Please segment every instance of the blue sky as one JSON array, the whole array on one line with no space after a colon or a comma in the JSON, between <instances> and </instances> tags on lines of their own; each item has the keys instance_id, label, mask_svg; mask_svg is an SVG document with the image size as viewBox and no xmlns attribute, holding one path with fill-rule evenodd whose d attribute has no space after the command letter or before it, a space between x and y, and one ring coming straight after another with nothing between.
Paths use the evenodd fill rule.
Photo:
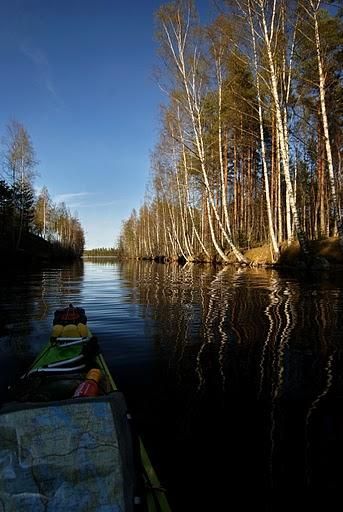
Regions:
<instances>
[{"instance_id":1,"label":"blue sky","mask_svg":"<svg viewBox=\"0 0 343 512\"><path fill-rule=\"evenodd\" d=\"M132 208L139 208L144 198L144 193L149 174L150 154L158 137L159 117L159 106L165 99L153 78L154 66L158 63L154 38L154 11L165 2L154 0L1 0L0 5L0 66L1 70L0 91L0 133L4 136L6 124L13 118L24 125L30 134L39 162L36 187L47 186L55 203L64 200L72 212L77 212L85 231L87 247L112 246L120 230L121 221L129 216Z\"/></svg>"}]
</instances>

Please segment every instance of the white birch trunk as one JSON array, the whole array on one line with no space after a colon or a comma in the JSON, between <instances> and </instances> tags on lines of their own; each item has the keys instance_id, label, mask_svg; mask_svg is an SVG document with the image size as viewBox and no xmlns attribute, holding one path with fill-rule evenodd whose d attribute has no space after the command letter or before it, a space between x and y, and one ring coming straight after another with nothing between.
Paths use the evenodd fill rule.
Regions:
<instances>
[{"instance_id":1,"label":"white birch trunk","mask_svg":"<svg viewBox=\"0 0 343 512\"><path fill-rule=\"evenodd\" d=\"M271 45L271 37L269 36L265 14L265 4L264 0L258 0L261 12L261 19L263 30L263 35L266 45L269 67L271 82L271 89L275 106L276 124L278 134L281 153L281 157L286 187L290 205L299 242L303 252L307 256L309 255L309 251L307 241L301 228L290 175L288 147L287 145L288 139L288 126L284 125L277 83L277 77L273 57L273 53ZM274 19L275 9L275 2L274 7L273 19ZM271 27L271 34L273 31L273 27Z\"/></svg>"},{"instance_id":2,"label":"white birch trunk","mask_svg":"<svg viewBox=\"0 0 343 512\"><path fill-rule=\"evenodd\" d=\"M328 169L330 189L331 189L331 194L332 206L339 236L340 245L343 250L343 225L336 192L332 155L327 116L325 96L325 80L322 60L318 19L318 11L320 4L320 0L318 1L315 7L313 0L310 0L311 6L313 10L315 37L319 77L319 84L320 100L322 121Z\"/></svg>"},{"instance_id":3,"label":"white birch trunk","mask_svg":"<svg viewBox=\"0 0 343 512\"><path fill-rule=\"evenodd\" d=\"M260 134L261 148L263 171L265 187L265 191L267 211L269 231L269 234L271 241L273 253L273 258L278 259L279 255L279 250L275 234L271 208L270 193L266 154L263 123L262 105L260 89L260 84L257 60L257 55L255 34L251 12L250 0L248 3L249 15L249 20L253 43L254 62L256 77L256 79L259 120Z\"/></svg>"},{"instance_id":4,"label":"white birch trunk","mask_svg":"<svg viewBox=\"0 0 343 512\"><path fill-rule=\"evenodd\" d=\"M207 212L210 230L210 231L212 242L217 252L220 256L225 262L229 262L227 257L219 245L217 241L213 226L213 224L211 215L211 211L209 199L207 196Z\"/></svg>"},{"instance_id":5,"label":"white birch trunk","mask_svg":"<svg viewBox=\"0 0 343 512\"><path fill-rule=\"evenodd\" d=\"M226 171L224 168L222 150L223 152L222 129L222 81L221 58L218 56L216 60L216 68L218 88L218 148L220 168L221 186L221 197L224 214L225 223L227 231L231 239L231 228L229 220L227 204L226 195L225 178L224 174Z\"/></svg>"},{"instance_id":6,"label":"white birch trunk","mask_svg":"<svg viewBox=\"0 0 343 512\"><path fill-rule=\"evenodd\" d=\"M182 156L184 172L185 176L186 198L187 207L189 215L191 220L192 226L193 231L202 249L206 256L210 259L210 255L203 243L194 222L194 217L189 197L188 174L187 163L187 159L185 149L185 145L183 136L180 124L180 137L182 149Z\"/></svg>"},{"instance_id":7,"label":"white birch trunk","mask_svg":"<svg viewBox=\"0 0 343 512\"><path fill-rule=\"evenodd\" d=\"M190 261L194 260L193 251L191 247L189 239L186 232L186 228L185 213L184 204L181 197L181 188L178 175L178 171L176 168L176 179L177 183L178 197L180 213L181 220L182 236L184 244L185 249L184 253L187 254L186 261Z\"/></svg>"},{"instance_id":8,"label":"white birch trunk","mask_svg":"<svg viewBox=\"0 0 343 512\"><path fill-rule=\"evenodd\" d=\"M46 201L44 197L43 198L43 236L44 240L46 236Z\"/></svg>"},{"instance_id":9,"label":"white birch trunk","mask_svg":"<svg viewBox=\"0 0 343 512\"><path fill-rule=\"evenodd\" d=\"M178 245L181 254L186 261L188 259L187 258L184 252L181 244L179 238L175 220L175 216L173 212L173 208L170 205L168 200L167 203L171 222L173 231L174 238L176 245L174 245L175 251L175 256L177 256L177 252L176 249Z\"/></svg>"},{"instance_id":10,"label":"white birch trunk","mask_svg":"<svg viewBox=\"0 0 343 512\"><path fill-rule=\"evenodd\" d=\"M179 25L177 28L172 20L169 20L172 32L176 39L176 48L175 50L170 31L164 22L163 26L171 53L181 78L186 95L187 101L188 112L190 116L195 139L195 143L205 186L207 193L207 197L219 226L231 249L239 262L247 262L245 258L235 246L225 229L222 223L214 202L213 196L209 182L205 161L205 152L204 141L202 133L202 125L199 101L199 92L196 88L197 80L196 72L197 54L196 49L194 53L194 64L192 70L186 70L184 54L188 28L183 35L179 16ZM227 258L221 248L219 254L227 262ZM219 247L217 242L215 246L217 252Z\"/></svg>"}]
</instances>

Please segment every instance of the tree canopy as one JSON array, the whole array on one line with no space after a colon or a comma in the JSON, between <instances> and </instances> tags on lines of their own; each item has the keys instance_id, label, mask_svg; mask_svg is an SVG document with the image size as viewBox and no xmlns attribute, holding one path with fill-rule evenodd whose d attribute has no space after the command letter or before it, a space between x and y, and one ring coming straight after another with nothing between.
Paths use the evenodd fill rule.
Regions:
<instances>
[{"instance_id":1,"label":"tree canopy","mask_svg":"<svg viewBox=\"0 0 343 512\"><path fill-rule=\"evenodd\" d=\"M320 1L286 0L235 0L216 2L219 14L209 26L201 24L196 11L196 3L189 0L176 0L160 7L156 14L156 31L161 67L159 76L167 95L167 103L162 107L160 139L152 153L151 178L148 188L150 192L139 211L123 222L119 245L122 253L130 257L152 258L163 256L171 259L228 261L230 252L237 261L244 261L244 249L269 243L275 261L278 257L280 246L298 238L305 255L308 251L308 240L338 235L343 246L342 205L343 196L342 169L342 124L343 102L342 61L343 22L337 8L326 9Z\"/></svg>"},{"instance_id":2,"label":"tree canopy","mask_svg":"<svg viewBox=\"0 0 343 512\"><path fill-rule=\"evenodd\" d=\"M80 256L83 252L84 246L84 233L80 222L76 216L72 214L65 204L54 204L50 197L48 189L44 186L37 197L34 190L34 180L38 163L31 138L25 126L17 121L11 121L6 128L6 133L3 139L2 165L3 175L0 181L0 232L3 238L11 241L12 250L20 248L23 236L27 233L35 234L54 244L58 244L76 256Z\"/></svg>"}]
</instances>

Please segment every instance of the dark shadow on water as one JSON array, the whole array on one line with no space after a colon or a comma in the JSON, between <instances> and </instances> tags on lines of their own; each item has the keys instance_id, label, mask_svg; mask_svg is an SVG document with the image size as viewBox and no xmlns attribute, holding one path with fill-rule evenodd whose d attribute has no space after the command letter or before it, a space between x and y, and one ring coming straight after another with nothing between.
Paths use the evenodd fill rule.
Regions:
<instances>
[{"instance_id":1,"label":"dark shadow on water","mask_svg":"<svg viewBox=\"0 0 343 512\"><path fill-rule=\"evenodd\" d=\"M252 507L267 511L296 510L315 510L322 497L326 499L326 510L331 510L327 500L341 487L343 432L342 398L343 394L343 300L343 274L297 273L263 269L214 268L204 265L157 264L153 262L85 262L84 267L56 268L10 278L4 276L1 298L0 330L2 347L8 342L10 349L2 350L2 365L11 374L40 348L48 335L54 309L71 301L86 308L87 315L117 382L124 393L163 485L167 486L173 511L228 510L250 511Z\"/></svg>"}]
</instances>

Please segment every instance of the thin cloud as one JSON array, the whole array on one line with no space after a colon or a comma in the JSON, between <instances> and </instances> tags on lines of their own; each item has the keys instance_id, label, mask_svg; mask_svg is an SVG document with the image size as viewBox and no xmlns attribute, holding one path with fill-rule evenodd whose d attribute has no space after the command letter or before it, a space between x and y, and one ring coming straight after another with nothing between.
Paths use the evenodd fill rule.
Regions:
<instances>
[{"instance_id":1,"label":"thin cloud","mask_svg":"<svg viewBox=\"0 0 343 512\"><path fill-rule=\"evenodd\" d=\"M26 43L22 43L20 47L20 49L24 55L25 55L38 67L45 68L46 70L49 66L49 63L47 58L43 51L38 48L33 48L35 47L30 46Z\"/></svg>"},{"instance_id":2,"label":"thin cloud","mask_svg":"<svg viewBox=\"0 0 343 512\"><path fill-rule=\"evenodd\" d=\"M90 192L79 192L75 193L69 193L59 194L54 197L54 202L59 203L64 202L68 203L73 200L77 198L86 197L92 195L94 195Z\"/></svg>"},{"instance_id":3,"label":"thin cloud","mask_svg":"<svg viewBox=\"0 0 343 512\"><path fill-rule=\"evenodd\" d=\"M91 203L87 203L77 204L70 205L70 207L87 208L99 207L103 207L115 205L120 203L119 199L114 201L106 202Z\"/></svg>"},{"instance_id":4,"label":"thin cloud","mask_svg":"<svg viewBox=\"0 0 343 512\"><path fill-rule=\"evenodd\" d=\"M59 194L54 197L53 200L56 203L60 203L64 202L70 208L88 208L112 206L120 203L120 200L102 201L92 202L89 200L90 196L95 195L95 193L87 192L79 192L75 193L69 193Z\"/></svg>"},{"instance_id":5,"label":"thin cloud","mask_svg":"<svg viewBox=\"0 0 343 512\"><path fill-rule=\"evenodd\" d=\"M34 65L37 71L39 79L43 86L48 92L50 96L54 99L55 104L59 107L64 107L64 103L57 91L53 81L49 61L46 54L39 48L35 47L31 45L26 42L20 43L20 50Z\"/></svg>"}]
</instances>

